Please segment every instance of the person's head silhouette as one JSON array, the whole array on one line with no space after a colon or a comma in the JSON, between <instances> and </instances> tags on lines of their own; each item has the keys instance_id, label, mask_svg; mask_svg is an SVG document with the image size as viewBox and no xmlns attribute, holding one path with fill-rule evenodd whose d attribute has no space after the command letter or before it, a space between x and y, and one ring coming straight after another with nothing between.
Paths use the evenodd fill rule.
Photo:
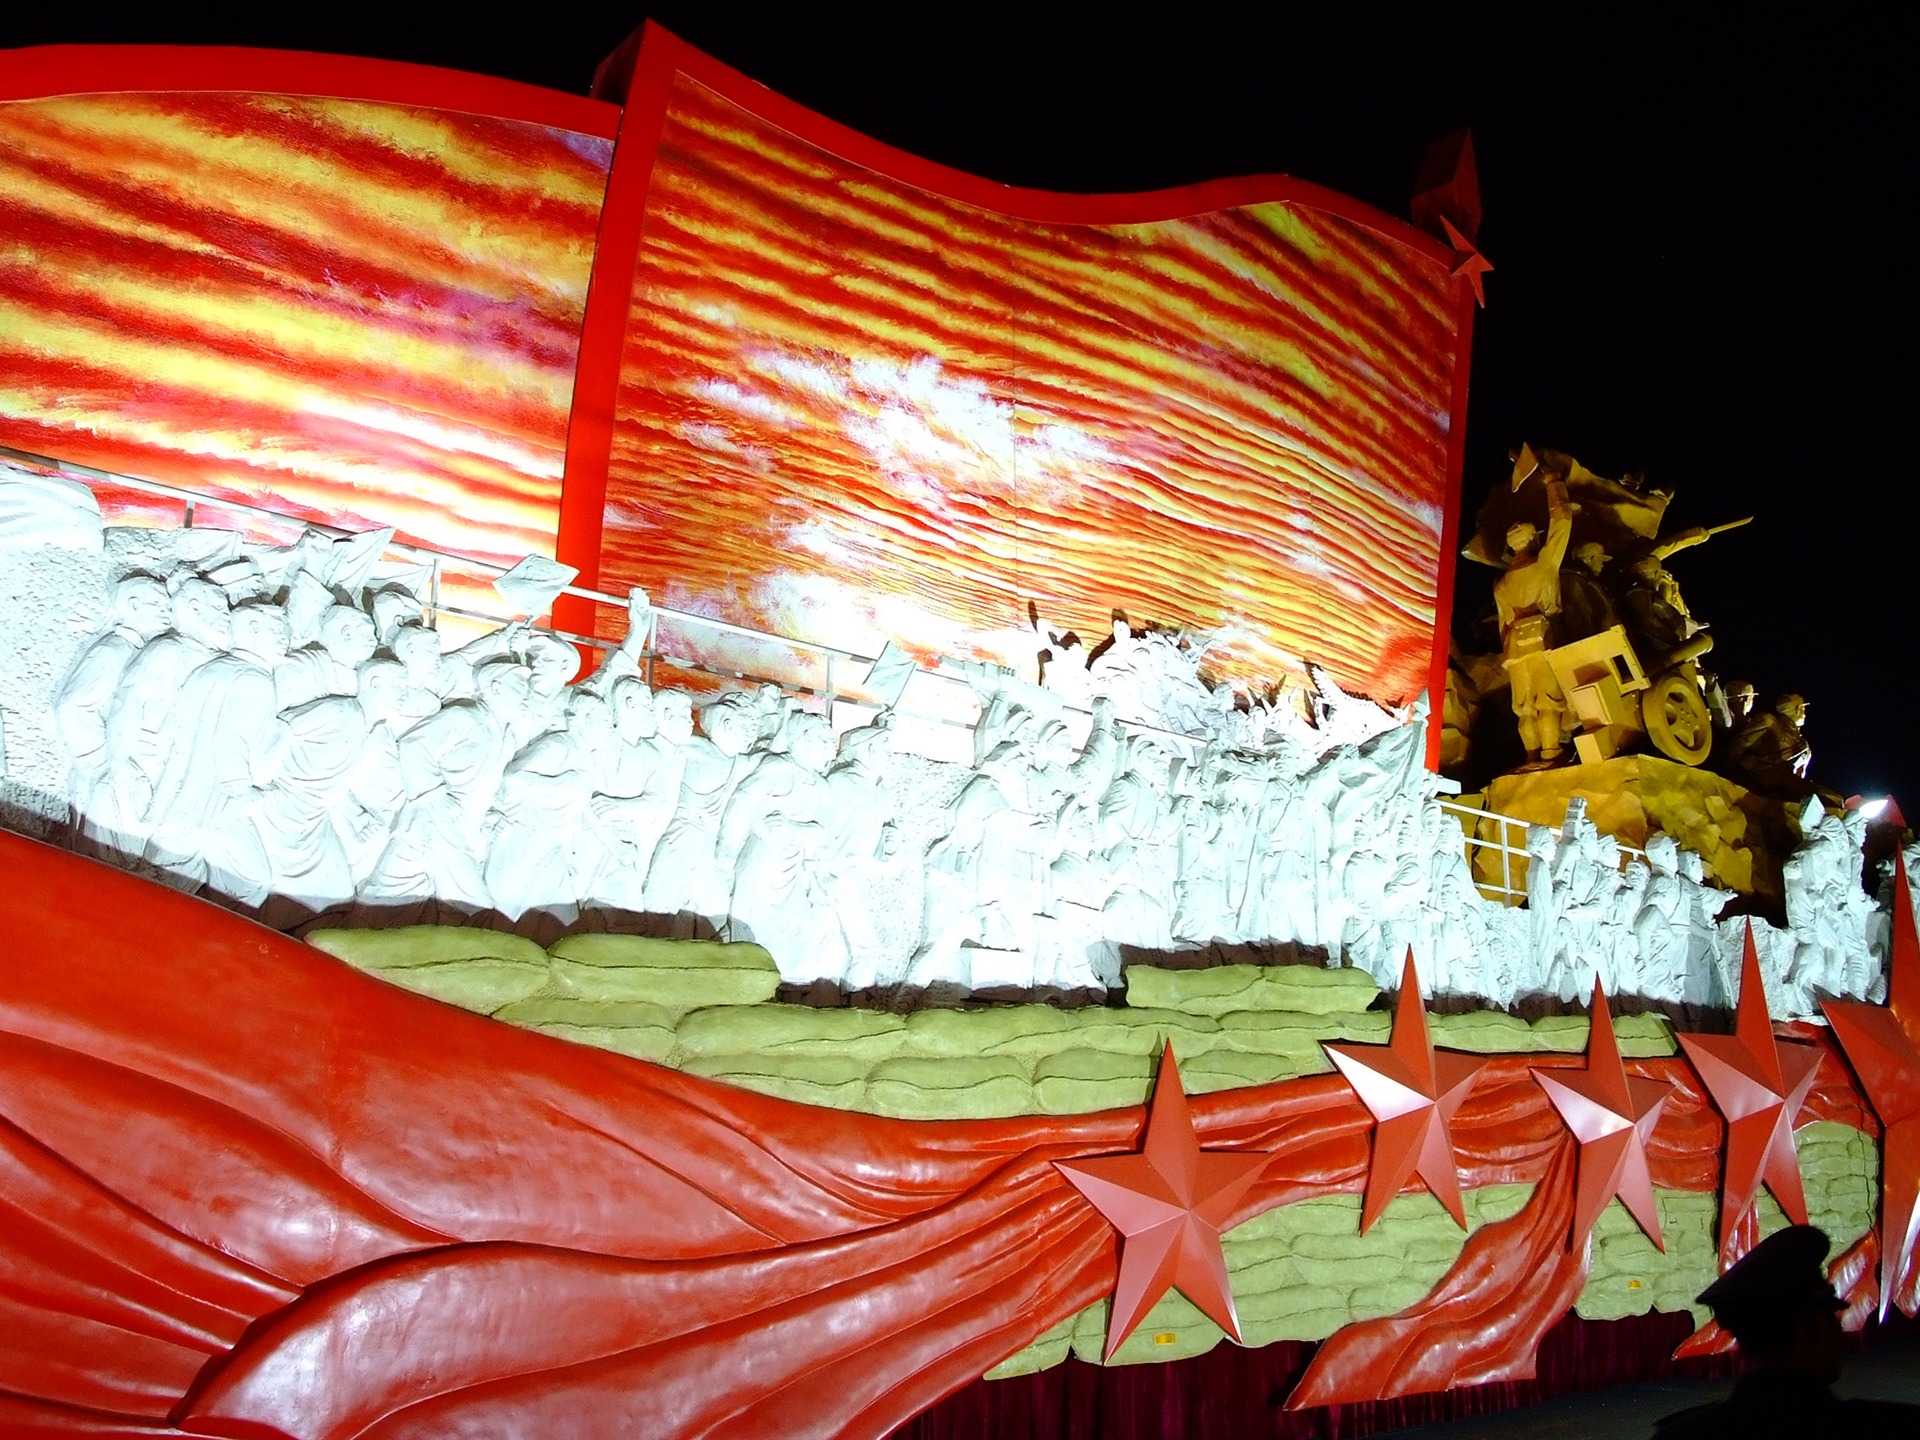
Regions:
<instances>
[{"instance_id":1,"label":"person's head silhouette","mask_svg":"<svg viewBox=\"0 0 1920 1440\"><path fill-rule=\"evenodd\" d=\"M1824 1265L1830 1246L1829 1236L1816 1227L1795 1225L1769 1235L1696 1298L1711 1309L1718 1324L1732 1334L1748 1362L1754 1366L1797 1371L1829 1385L1839 1377L1844 1350L1838 1312L1846 1308L1827 1280Z\"/></svg>"},{"instance_id":2,"label":"person's head silhouette","mask_svg":"<svg viewBox=\"0 0 1920 1440\"><path fill-rule=\"evenodd\" d=\"M1738 1343L1748 1368L1725 1399L1667 1416L1657 1424L1657 1440L1756 1440L1773 1435L1811 1437L1827 1434L1852 1440L1894 1435L1907 1440L1920 1433L1920 1409L1898 1403L1838 1398L1830 1387L1840 1377L1844 1348L1840 1312L1846 1308L1829 1283L1825 1269L1830 1237L1812 1226L1791 1226L1766 1238L1697 1297Z\"/></svg>"}]
</instances>

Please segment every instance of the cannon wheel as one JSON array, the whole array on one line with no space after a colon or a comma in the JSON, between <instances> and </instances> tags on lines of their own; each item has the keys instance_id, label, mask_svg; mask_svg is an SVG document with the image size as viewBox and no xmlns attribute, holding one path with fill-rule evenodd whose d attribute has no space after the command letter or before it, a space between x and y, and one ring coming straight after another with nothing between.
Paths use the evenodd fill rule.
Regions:
<instances>
[{"instance_id":1,"label":"cannon wheel","mask_svg":"<svg viewBox=\"0 0 1920 1440\"><path fill-rule=\"evenodd\" d=\"M1696 766L1705 761L1711 748L1712 732L1710 713L1696 685L1683 674L1670 672L1658 678L1642 695L1642 721L1649 738L1662 754L1685 765Z\"/></svg>"}]
</instances>

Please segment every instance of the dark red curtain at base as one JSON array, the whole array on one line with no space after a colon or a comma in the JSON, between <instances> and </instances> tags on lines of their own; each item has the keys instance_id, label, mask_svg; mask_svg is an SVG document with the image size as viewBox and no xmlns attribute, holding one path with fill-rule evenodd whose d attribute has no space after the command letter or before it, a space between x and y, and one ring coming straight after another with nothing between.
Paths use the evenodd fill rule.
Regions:
<instances>
[{"instance_id":1,"label":"dark red curtain at base","mask_svg":"<svg viewBox=\"0 0 1920 1440\"><path fill-rule=\"evenodd\" d=\"M1491 1384L1375 1402L1288 1412L1282 1408L1317 1347L1310 1342L1281 1342L1254 1350L1223 1343L1203 1356L1160 1364L1100 1368L1073 1359L1041 1373L968 1386L894 1432L895 1440L1172 1440L1176 1437L1259 1437L1265 1440L1339 1440L1535 1404L1564 1395L1667 1378L1731 1375L1738 1365L1729 1355L1674 1362L1671 1353L1694 1329L1690 1315L1657 1313L1615 1321L1586 1321L1570 1314L1548 1332L1541 1344L1535 1380Z\"/></svg>"},{"instance_id":2,"label":"dark red curtain at base","mask_svg":"<svg viewBox=\"0 0 1920 1440\"><path fill-rule=\"evenodd\" d=\"M890 1440L1314 1440L1343 1440L1539 1404L1556 1398L1622 1385L1731 1376L1740 1368L1736 1356L1722 1354L1674 1362L1671 1352L1694 1331L1689 1314L1656 1313L1614 1321L1585 1321L1571 1313L1544 1335L1535 1380L1488 1384L1376 1402L1286 1412L1283 1405L1318 1347L1313 1342L1281 1342L1254 1350L1223 1343L1205 1355L1162 1364L1098 1367L1073 1359L1044 1372L1004 1380L975 1382L896 1430ZM1886 1343L1920 1346L1920 1323L1896 1312L1846 1338L1855 1351Z\"/></svg>"}]
</instances>

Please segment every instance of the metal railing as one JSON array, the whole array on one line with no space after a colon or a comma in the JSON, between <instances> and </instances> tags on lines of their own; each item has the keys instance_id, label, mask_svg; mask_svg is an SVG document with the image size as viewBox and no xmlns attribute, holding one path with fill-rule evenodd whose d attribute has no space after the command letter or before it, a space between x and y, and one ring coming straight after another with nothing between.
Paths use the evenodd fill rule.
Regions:
<instances>
[{"instance_id":1,"label":"metal railing","mask_svg":"<svg viewBox=\"0 0 1920 1440\"><path fill-rule=\"evenodd\" d=\"M1479 808L1460 801L1439 798L1441 809L1459 818L1465 838L1469 870L1482 897L1509 907L1525 903L1527 870L1532 859L1525 847L1526 833L1534 823L1498 812ZM1623 868L1634 859L1645 860L1645 850L1615 841ZM1497 862L1497 884L1492 873Z\"/></svg>"}]
</instances>

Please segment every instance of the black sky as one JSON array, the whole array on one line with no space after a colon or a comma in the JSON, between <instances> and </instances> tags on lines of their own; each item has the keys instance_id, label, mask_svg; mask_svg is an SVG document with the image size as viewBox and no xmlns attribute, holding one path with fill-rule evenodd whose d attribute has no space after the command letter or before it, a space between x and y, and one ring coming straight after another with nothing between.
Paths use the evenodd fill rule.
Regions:
<instances>
[{"instance_id":1,"label":"black sky","mask_svg":"<svg viewBox=\"0 0 1920 1440\"><path fill-rule=\"evenodd\" d=\"M1569 451L1605 474L1635 469L1678 494L1671 516L1680 525L1756 514L1755 524L1672 562L1694 613L1712 624L1719 672L1808 696L1815 777L1843 793L1903 793L1920 810L1920 762L1911 739L1920 693L1910 641L1914 471L1915 201L1920 155L1906 45L1893 22L1831 6L1631 9L1542 3L1509 15L1466 6L1347 6L1339 19L1301 7L889 6L543 3L503 19L504 6L200 5L124 10L81 3L0 17L0 47L74 40L265 45L409 59L584 92L597 62L649 13L698 47L808 106L894 145L996 180L1059 190L1130 191L1245 173L1288 172L1402 214L1426 142L1467 124L1475 133L1486 213L1480 245L1496 267L1476 338L1468 429L1466 521L1520 439Z\"/></svg>"}]
</instances>

